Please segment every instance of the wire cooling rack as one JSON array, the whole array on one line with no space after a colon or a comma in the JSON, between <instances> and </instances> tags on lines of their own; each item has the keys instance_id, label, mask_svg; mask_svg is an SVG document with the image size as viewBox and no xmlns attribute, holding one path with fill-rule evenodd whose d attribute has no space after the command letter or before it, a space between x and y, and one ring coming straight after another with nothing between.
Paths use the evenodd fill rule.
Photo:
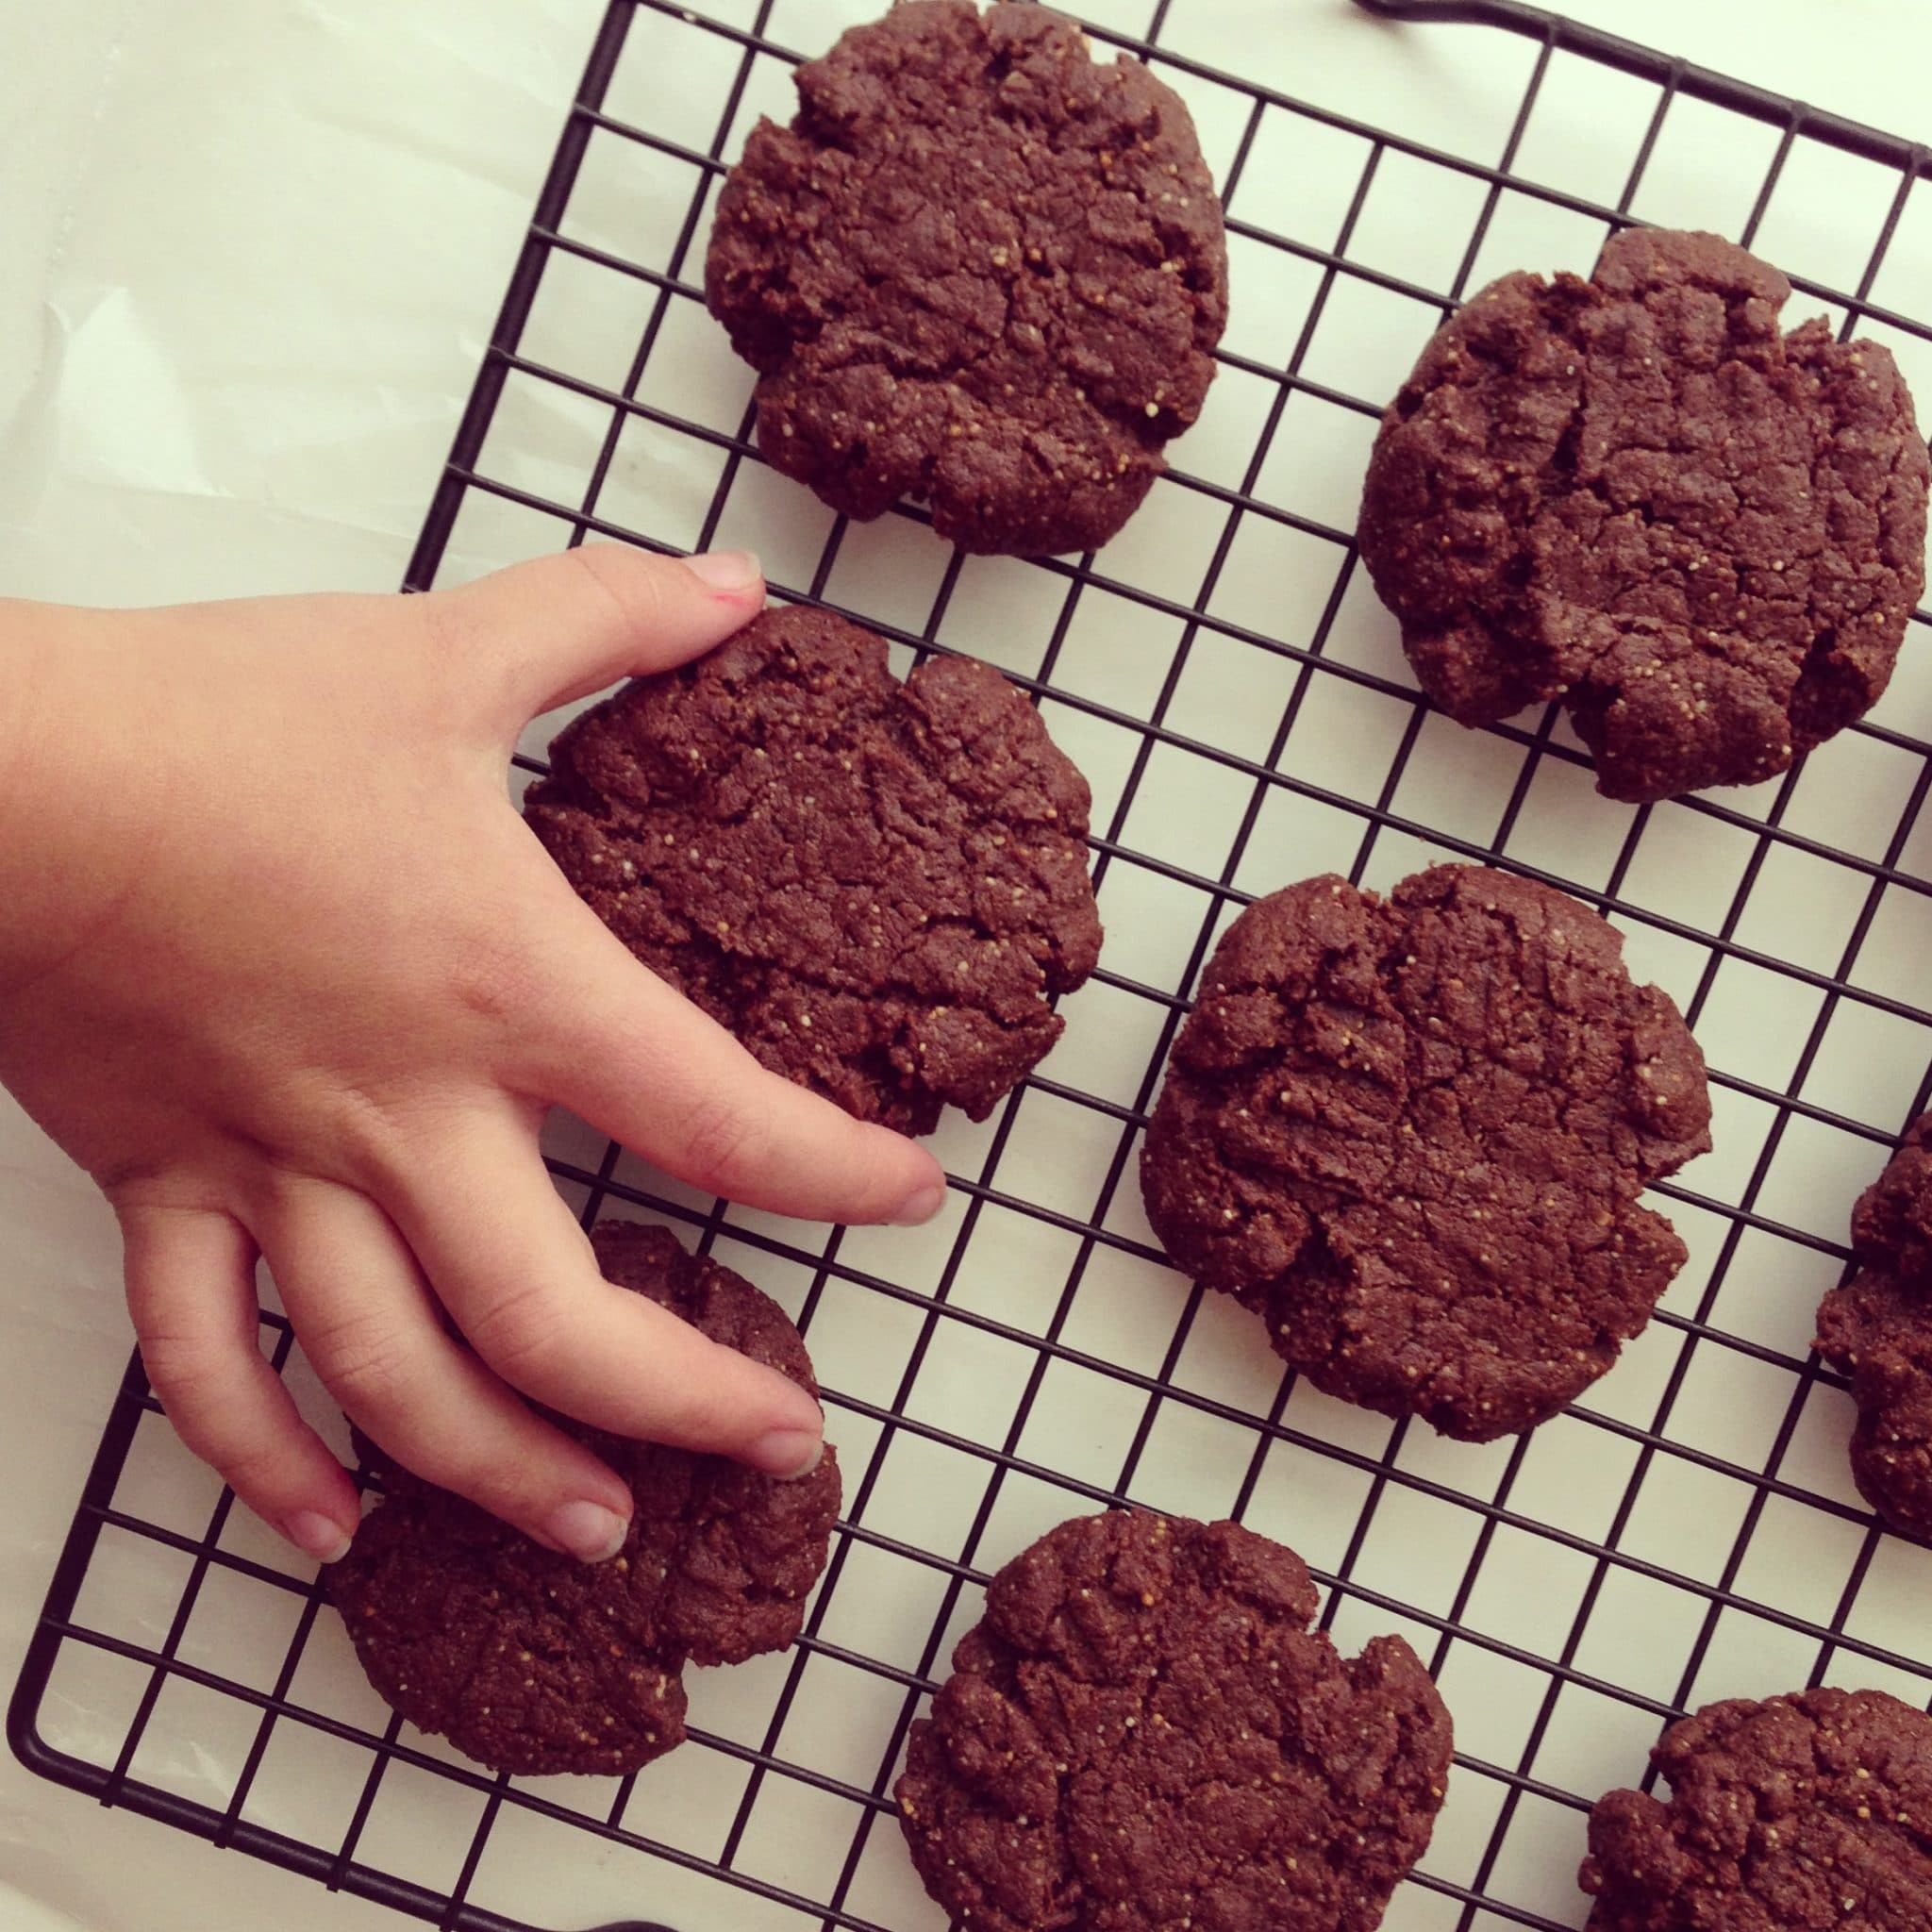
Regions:
<instances>
[{"instance_id":1,"label":"wire cooling rack","mask_svg":"<svg viewBox=\"0 0 1932 1932\"><path fill-rule=\"evenodd\" d=\"M1765 787L1637 809L1598 800L1560 716L1465 734L1422 705L1348 538L1374 417L1430 330L1465 292L1506 267L1589 267L1607 232L1634 219L1721 227L1778 260L1844 330L1887 341L1931 403L1932 204L1926 151L1500 0L1391 0L1374 10L1464 25L1375 27L1314 75L1259 0L1093 0L1094 36L1144 56L1189 99L1229 206L1234 314L1210 407L1134 524L1097 559L965 560L934 541L915 509L851 527L762 466L750 439L749 379L703 314L697 283L717 179L758 110L790 114L789 65L877 0L614 0L603 22L407 580L417 591L594 534L675 549L752 542L781 595L828 602L882 630L898 655L972 650L1014 676L1092 778L1106 958L1054 1056L981 1127L952 1122L935 1141L953 1176L949 1212L927 1230L810 1230L695 1197L562 1120L548 1142L558 1182L583 1213L663 1217L779 1295L808 1333L848 1475L847 1517L796 1649L693 1681L691 1742L632 1780L494 1779L392 1718L370 1693L314 1585L180 1448L129 1365L9 1712L13 1748L47 1776L449 1928L579 1927L643 1913L679 1926L916 1932L943 1924L909 1875L887 1796L908 1729L995 1566L1057 1520L1118 1501L1247 1521L1309 1558L1340 1641L1401 1630L1431 1663L1457 1715L1459 1754L1434 1846L1390 1909L1391 1928L1575 1927L1584 1817L1602 1790L1638 1778L1658 1726L1698 1702L1831 1680L1932 1697L1932 1552L1877 1531L1844 1474L1849 1400L1808 1350L1813 1305L1842 1267L1849 1204L1927 1093L1932 642L1920 611L1887 703L1802 768ZM1139 1211L1133 1158L1167 1047L1212 941L1252 895L1328 867L1379 886L1440 857L1486 859L1550 880L1606 911L1695 1024L1712 1064L1718 1151L1658 1191L1692 1256L1650 1331L1574 1410L1526 1438L1475 1448L1347 1408L1280 1374L1253 1320L1165 1270ZM337 1428L271 1303L263 1345L310 1411ZM536 773L555 718L533 728L519 772Z\"/></svg>"}]
</instances>

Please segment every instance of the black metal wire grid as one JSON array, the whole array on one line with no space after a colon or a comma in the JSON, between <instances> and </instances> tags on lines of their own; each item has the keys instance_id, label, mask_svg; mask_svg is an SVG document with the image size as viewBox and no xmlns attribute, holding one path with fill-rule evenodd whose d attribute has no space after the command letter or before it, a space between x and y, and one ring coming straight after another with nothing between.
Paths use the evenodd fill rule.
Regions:
<instances>
[{"instance_id":1,"label":"black metal wire grid","mask_svg":"<svg viewBox=\"0 0 1932 1932\"><path fill-rule=\"evenodd\" d=\"M1310 347L1337 288L1370 287L1445 315L1463 295L1501 205L1513 195L1610 228L1626 224L1674 106L1695 100L1774 128L1776 144L1739 239L1750 243L1803 143L1858 156L1893 178L1876 240L1852 290L1799 282L1855 328L1932 344L1932 326L1874 298L1928 151L1501 0L1364 0L1379 12L1491 24L1531 37L1536 53L1492 167L1204 67L1162 42L1179 0L1158 0L1141 35L1093 33L1243 104L1224 186L1235 242L1295 261L1313 278L1305 314L1279 362L1224 349L1223 383L1246 378L1259 425L1233 483L1189 473L1186 441L1171 487L1197 500L1214 532L1196 592L1179 598L1128 580L1093 557L1027 562L1051 597L1035 670L1005 666L1062 724L1086 720L1127 747L1091 842L1105 908L1112 880L1140 876L1186 908L1168 985L1103 966L1108 1033L1131 1044L1130 1086L1058 1081L1053 1061L1011 1096L951 1177L958 1201L929 1284L892 1278L845 1229L822 1241L667 1189L606 1147L551 1162L582 1211L660 1215L745 1267L796 1271L790 1301L824 1368L833 1302L901 1325L906 1346L879 1383L825 1390L848 1469L848 1510L804 1634L739 1735L700 1728L675 1760L729 1768L721 1830L666 1835L653 1785L493 1779L400 1725L329 1709L304 1669L330 1627L317 1589L239 1539L227 1491L197 1516L142 1507L129 1461L164 1426L136 1358L114 1405L8 1713L14 1750L46 1776L448 1928L524 1928L477 1896L487 1850L529 1824L563 1827L566 1857L644 1854L639 1873L708 1874L724 1922L883 1932L897 1850L888 1793L908 1727L966 1621L1016 1495L1022 1518L1149 1499L1173 1419L1211 1433L1228 1476L1224 1512L1282 1532L1314 1557L1330 1626L1405 1629L1443 1681L1463 1728L1451 1802L1465 1824L1400 1893L1391 1924L1558 1927L1581 1912L1521 1876L1520 1846L1573 1838L1593 1797L1561 1771L1565 1729L1619 1724L1646 1736L1709 1689L1712 1660L1737 1648L1799 1659L1762 1694L1845 1673L1932 1700L1932 1653L1860 1626L1860 1604L1888 1540L1845 1489L1795 1465L1833 1379L1792 1334L1756 1325L1734 1283L1797 1258L1821 1283L1847 1258L1831 1235L1781 1212L1782 1155L1810 1136L1840 1136L1874 1172L1903 1117L1812 1091L1847 1015L1889 1028L1887 1053L1923 1066L1932 1011L1859 972L1874 929L1932 902L1919 818L1932 777L1932 745L1874 720L1854 728L1882 782L1884 830L1869 852L1808 829L1801 769L1756 805L1711 797L1598 818L1616 837L1601 875L1539 861L1530 829L1584 762L1556 717L1487 734L1516 758L1487 832L1418 816L1402 794L1432 721L1407 681L1338 646L1345 613L1362 591L1349 531L1278 501L1269 459L1287 415L1314 405L1372 425L1380 404L1309 374ZM1158 1353L1137 1365L1088 1331L1080 1290L1161 1260L1132 1216L1131 1160L1173 1033L1215 936L1242 903L1272 810L1285 800L1341 818L1359 881L1389 847L1484 860L1545 878L1685 955L1693 1026L1723 1006L1726 973L1767 976L1807 1012L1779 1081L1713 1064L1721 1122L1751 1121L1757 1151L1719 1191L1662 1187L1699 1257L1658 1320L1636 1419L1596 1407L1460 1463L1403 1424L1363 1430L1284 1376L1256 1396L1201 1371L1194 1357L1219 1312L1174 1279ZM722 429L651 395L652 356L692 307L707 208L758 63L796 58L768 36L774 0L746 0L738 24L657 0L611 0L405 584L433 586L466 507L483 497L548 519L561 541L595 534L668 549L662 531L631 527L604 502L627 434L683 439L716 455L716 477L691 548L718 536L740 480L760 470L748 416ZM1612 206L1518 172L1524 135L1557 58L1601 63L1655 85L1655 106ZM1478 210L1452 277L1433 288L1350 254L1378 171L1411 161L1448 171L1472 188ZM594 139L689 170L693 193L659 267L570 235L565 217ZM545 275L561 259L636 286L645 319L622 384L600 383L526 354L525 335ZM701 148L606 111L626 40L641 17L698 39L729 73L712 140ZM1361 168L1333 233L1302 237L1268 225L1266 192L1241 192L1265 126L1280 116L1360 142ZM488 475L491 430L511 380L545 385L602 413L588 479L572 502ZM1307 539L1327 572L1302 635L1279 635L1217 611L1217 589L1251 525ZM240 1768L221 1807L148 1768L142 1748L161 1698L186 1686L241 1713ZM1152 851L1134 808L1158 760L1234 785L1241 800L1224 861L1213 873ZM1069 671L1083 600L1172 623L1177 641L1149 699L1135 709L1093 696ZM338 1744L356 1766L354 1804L328 1833L264 1824L251 1806L275 1739L293 1729ZM1185 729L1190 666L1234 647L1261 654L1286 693L1264 746L1250 754ZM409 1774L466 1799L454 1875L425 1881L372 1848L371 1815ZM1334 700L1397 708L1388 766L1356 791L1296 774L1296 726ZM80 1651L122 1660L133 1690L108 1748L65 1749L43 1735L64 1660ZM986 1429L933 1420L920 1375L964 1336L1018 1363L1011 1407ZM1739 854L1728 889L1692 913L1635 884L1659 817ZM945 561L921 624L894 625L834 594L847 526L836 520L788 597L843 608L915 655L941 649L967 560ZM275 1669L253 1683L188 1640L211 1591L232 1586L281 1606ZM967 1291L971 1242L992 1218L1057 1243L1060 1280L1029 1281L1030 1314ZM1041 1459L1035 1424L1075 1386L1127 1405L1124 1452L1087 1474ZM1029 1191L1024 1108L1046 1103L1094 1139L1096 1186L1080 1212ZM118 1634L88 1596L109 1538L168 1571L160 1641ZM1758 940L1753 904L1826 879L1849 916L1828 957ZM1716 1359L1748 1375L1766 1425L1748 1449L1680 1425ZM923 1457L973 1472L969 1507L926 1528L881 1500L919 1482ZM1402 1541L1420 1512L1446 1512L1457 1558L1440 1579L1404 1578ZM814 1857L754 1856L774 1793L806 1799ZM850 1608L875 1592L918 1599L918 1644L894 1655ZM1331 1498L1333 1547L1313 1551L1278 1496L1291 1470ZM1665 1592L1637 1621L1662 1675L1600 1649L1592 1630L1630 1617L1633 1589ZM1645 1498L1694 1491L1703 1551L1655 1541ZM1496 1609L1497 1579L1529 1578L1548 1612L1537 1636ZM1473 1715L1506 1680L1521 1711L1505 1746ZM796 1719L849 1713L832 1770ZM1766 1579L1769 1567L1820 1572L1806 1608ZM294 1343L280 1315L263 1314L264 1348L284 1370Z\"/></svg>"}]
</instances>

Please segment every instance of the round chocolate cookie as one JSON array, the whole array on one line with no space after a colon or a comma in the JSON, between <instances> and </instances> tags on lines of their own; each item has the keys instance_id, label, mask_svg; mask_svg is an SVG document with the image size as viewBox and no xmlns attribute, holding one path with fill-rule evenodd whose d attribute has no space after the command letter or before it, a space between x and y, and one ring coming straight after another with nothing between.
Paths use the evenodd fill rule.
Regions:
<instances>
[{"instance_id":1,"label":"round chocolate cookie","mask_svg":"<svg viewBox=\"0 0 1932 1932\"><path fill-rule=\"evenodd\" d=\"M685 1663L725 1664L786 1646L798 1635L805 1598L823 1570L841 1490L832 1449L807 1477L783 1482L720 1457L616 1438L554 1415L550 1419L591 1447L630 1484L636 1509L622 1552L594 1567L547 1550L474 1505L376 1459L389 1493L362 1521L349 1553L327 1572L328 1587L374 1687L402 1716L484 1764L515 1774L628 1774L683 1740ZM815 1389L803 1341L776 1304L724 1266L689 1255L667 1229L608 1222L591 1238L607 1278L660 1303L710 1337Z\"/></svg>"},{"instance_id":2,"label":"round chocolate cookie","mask_svg":"<svg viewBox=\"0 0 1932 1932\"><path fill-rule=\"evenodd\" d=\"M1883 692L1924 581L1928 458L1892 356L1876 341L1837 342L1822 319L1782 335L1777 317L1791 290L1780 273L1713 235L1629 229L1609 241L1591 280L1512 274L1489 286L1439 331L1385 416L1369 468L1358 534L1363 557L1427 695L1465 725L1502 720L1534 702L1559 698L1595 757L1598 789L1611 798L1644 801L1769 777L1864 713Z\"/></svg>"},{"instance_id":3,"label":"round chocolate cookie","mask_svg":"<svg viewBox=\"0 0 1932 1932\"><path fill-rule=\"evenodd\" d=\"M707 265L707 303L756 370L759 448L768 460L848 516L869 521L905 495L928 500L937 533L971 551L1021 555L1098 548L1119 530L1164 468L1162 447L1200 413L1226 314L1227 263L1222 211L1183 102L1136 59L1097 65L1079 28L1045 8L999 0L983 16L971 0L908 0L796 71L800 108L790 128L760 121L721 193Z\"/></svg>"},{"instance_id":4,"label":"round chocolate cookie","mask_svg":"<svg viewBox=\"0 0 1932 1932\"><path fill-rule=\"evenodd\" d=\"M935 658L899 683L879 638L830 614L791 608L769 611L703 661L637 682L570 724L552 747L552 774L527 794L526 818L580 894L643 962L727 1027L768 1067L829 1097L856 1116L911 1133L930 1132L948 1103L979 1120L1051 1047L1064 1025L1046 999L1082 984L1096 961L1101 934L1086 859L1089 788L1021 693L979 661Z\"/></svg>"},{"instance_id":5,"label":"round chocolate cookie","mask_svg":"<svg viewBox=\"0 0 1932 1932\"><path fill-rule=\"evenodd\" d=\"M1143 1149L1141 1175L1149 1220L1177 1267L1260 1312L1277 1351L1322 1390L1389 1415L1417 1414L1447 1435L1481 1441L1545 1421L1613 1364L1623 1341L1640 1333L1687 1252L1665 1220L1637 1203L1641 1188L1710 1146L1703 1056L1668 996L1629 980L1614 929L1562 892L1483 867L1439 866L1402 882L1386 901L1328 875L1258 900L1230 926L1207 968L1197 1006L1180 1032Z\"/></svg>"},{"instance_id":6,"label":"round chocolate cookie","mask_svg":"<svg viewBox=\"0 0 1932 1932\"><path fill-rule=\"evenodd\" d=\"M1009 1563L990 1583L985 1620L962 1640L928 1718L914 1724L896 1798L912 1857L930 1895L963 1925L988 1932L1159 1932L1189 1925L1224 1932L1373 1932L1396 1885L1426 1848L1445 1788L1452 1749L1451 1719L1422 1662L1399 1637L1374 1638L1354 1660L1342 1657L1326 1633L1310 1630L1318 1594L1295 1554L1229 1522L1208 1524L1120 1511L1064 1523Z\"/></svg>"},{"instance_id":7,"label":"round chocolate cookie","mask_svg":"<svg viewBox=\"0 0 1932 1932\"><path fill-rule=\"evenodd\" d=\"M1848 1284L1826 1293L1820 1307L1818 1349L1830 1365L1850 1375L1859 1417L1851 1441L1851 1467L1860 1492L1892 1528L1932 1539L1932 1113L1914 1122L1877 1180L1858 1200L1851 1226L1857 1272Z\"/></svg>"},{"instance_id":8,"label":"round chocolate cookie","mask_svg":"<svg viewBox=\"0 0 1932 1932\"><path fill-rule=\"evenodd\" d=\"M1672 1790L1666 1802L1626 1789L1609 1792L1593 1808L1580 1883L1595 1899L1588 1932L1921 1932L1932 1923L1932 1718L1882 1691L1819 1689L1789 1696L1715 1704L1669 1727L1650 1758Z\"/></svg>"}]
</instances>

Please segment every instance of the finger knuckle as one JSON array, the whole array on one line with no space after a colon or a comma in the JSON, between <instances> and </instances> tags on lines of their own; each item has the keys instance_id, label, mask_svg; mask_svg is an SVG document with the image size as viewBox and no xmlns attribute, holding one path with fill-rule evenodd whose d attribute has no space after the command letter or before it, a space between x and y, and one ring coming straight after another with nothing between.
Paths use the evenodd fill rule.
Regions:
<instances>
[{"instance_id":1,"label":"finger knuckle","mask_svg":"<svg viewBox=\"0 0 1932 1932\"><path fill-rule=\"evenodd\" d=\"M769 1167L773 1148L770 1122L760 1111L735 1100L711 1095L694 1105L686 1118L678 1143L678 1164L686 1179L723 1196L733 1197Z\"/></svg>"},{"instance_id":2,"label":"finger knuckle","mask_svg":"<svg viewBox=\"0 0 1932 1932\"><path fill-rule=\"evenodd\" d=\"M543 1288L535 1281L506 1285L459 1317L463 1331L478 1354L505 1379L521 1387L546 1380L558 1346L559 1326Z\"/></svg>"},{"instance_id":3,"label":"finger knuckle","mask_svg":"<svg viewBox=\"0 0 1932 1932\"><path fill-rule=\"evenodd\" d=\"M223 1405L214 1400L219 1377L217 1365L199 1342L163 1332L142 1335L140 1345L144 1373L171 1423L197 1455L208 1456L207 1446L219 1435Z\"/></svg>"},{"instance_id":4,"label":"finger knuckle","mask_svg":"<svg viewBox=\"0 0 1932 1932\"><path fill-rule=\"evenodd\" d=\"M506 932L490 928L466 934L450 949L444 975L446 995L454 1009L468 1015L489 1026L501 1027L531 1008L538 991L538 968L525 946Z\"/></svg>"},{"instance_id":5,"label":"finger knuckle","mask_svg":"<svg viewBox=\"0 0 1932 1932\"><path fill-rule=\"evenodd\" d=\"M284 1458L281 1443L260 1434L252 1416L242 1413L230 1381L201 1349L175 1346L162 1338L141 1344L147 1377L173 1428L190 1452L215 1470L240 1496L258 1498L274 1493Z\"/></svg>"},{"instance_id":6,"label":"finger knuckle","mask_svg":"<svg viewBox=\"0 0 1932 1932\"><path fill-rule=\"evenodd\" d=\"M224 1192L210 1180L179 1172L171 1161L158 1156L132 1155L104 1163L92 1171L97 1183L125 1225L135 1219L163 1220L171 1216L223 1213L226 1210Z\"/></svg>"},{"instance_id":7,"label":"finger knuckle","mask_svg":"<svg viewBox=\"0 0 1932 1932\"><path fill-rule=\"evenodd\" d=\"M209 1449L199 1449L192 1442L188 1445L216 1469L225 1481L242 1498L264 1499L288 1487L290 1461L285 1445L279 1441L251 1439L230 1439Z\"/></svg>"},{"instance_id":8,"label":"finger knuckle","mask_svg":"<svg viewBox=\"0 0 1932 1932\"><path fill-rule=\"evenodd\" d=\"M438 1486L460 1495L493 1516L509 1523L531 1523L539 1517L543 1497L520 1471L509 1470L461 1444L453 1442L426 1455L417 1473Z\"/></svg>"},{"instance_id":9,"label":"finger knuckle","mask_svg":"<svg viewBox=\"0 0 1932 1932\"><path fill-rule=\"evenodd\" d=\"M692 1388L681 1388L662 1391L653 1406L651 1432L668 1441L698 1446L728 1446L741 1441L751 1434L746 1419L736 1406L723 1399L716 1391Z\"/></svg>"},{"instance_id":10,"label":"finger knuckle","mask_svg":"<svg viewBox=\"0 0 1932 1932\"><path fill-rule=\"evenodd\" d=\"M665 580L659 568L643 566L647 554L615 544L579 546L566 554L574 559L587 600L603 607L602 614L614 616L622 626L644 633L664 616Z\"/></svg>"},{"instance_id":11,"label":"finger knuckle","mask_svg":"<svg viewBox=\"0 0 1932 1932\"><path fill-rule=\"evenodd\" d=\"M258 1166L258 1185L273 1214L286 1213L292 1198L312 1191L318 1180L368 1192L380 1186L386 1177L407 1170L413 1149L411 1123L397 1103L370 1087L341 1080L322 1092L303 1096L312 1151L298 1163L275 1153L265 1156Z\"/></svg>"},{"instance_id":12,"label":"finger knuckle","mask_svg":"<svg viewBox=\"0 0 1932 1932\"><path fill-rule=\"evenodd\" d=\"M302 1335L304 1346L321 1377L350 1415L381 1414L407 1409L409 1388L414 1378L410 1353L403 1340L385 1323L360 1315L308 1325Z\"/></svg>"}]
</instances>

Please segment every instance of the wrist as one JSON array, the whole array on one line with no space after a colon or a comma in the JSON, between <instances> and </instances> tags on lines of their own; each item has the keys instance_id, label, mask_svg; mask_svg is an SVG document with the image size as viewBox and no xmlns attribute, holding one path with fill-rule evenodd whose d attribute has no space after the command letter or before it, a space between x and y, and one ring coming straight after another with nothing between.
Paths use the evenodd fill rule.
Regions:
<instances>
[{"instance_id":1,"label":"wrist","mask_svg":"<svg viewBox=\"0 0 1932 1932\"><path fill-rule=\"evenodd\" d=\"M0 1000L16 993L73 953L127 889L139 871L141 840L129 838L145 815L128 782L138 761L128 708L116 695L138 687L127 659L141 617L0 599L0 635L11 686L0 723Z\"/></svg>"}]
</instances>

